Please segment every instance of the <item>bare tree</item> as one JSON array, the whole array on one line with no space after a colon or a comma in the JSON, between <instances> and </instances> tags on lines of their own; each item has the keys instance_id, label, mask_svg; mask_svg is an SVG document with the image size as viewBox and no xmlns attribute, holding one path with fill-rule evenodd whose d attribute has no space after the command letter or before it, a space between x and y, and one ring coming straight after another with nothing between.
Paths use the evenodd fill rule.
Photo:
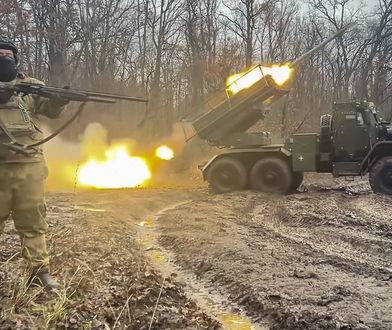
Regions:
<instances>
[{"instance_id":1,"label":"bare tree","mask_svg":"<svg viewBox=\"0 0 392 330\"><path fill-rule=\"evenodd\" d=\"M299 67L287 102L277 103L270 117L271 127L285 135L300 127L308 129L316 125L321 112L328 111L332 101L356 96L373 100L392 113L392 26L392 4L390 0L379 0L374 13L357 7L355 0L308 0L309 12L304 15L294 0L62 0L11 0L0 3L0 33L14 39L22 51L21 64L27 73L56 85L69 81L78 87L134 93L141 90L150 97L147 125L142 126L147 136L166 134L174 121L186 114L188 108L200 102L211 93L224 87L227 76L257 62L268 63L281 63L294 59L349 22L358 21L357 27L347 33L323 51L313 55L305 64ZM128 118L119 111L118 116Z\"/></svg>"},{"instance_id":2,"label":"bare tree","mask_svg":"<svg viewBox=\"0 0 392 330\"><path fill-rule=\"evenodd\" d=\"M256 31L257 29L258 19L263 11L267 10L271 5L271 1L247 0L242 0L238 1L231 1L223 2L225 9L222 10L220 14L226 21L228 28L240 39L244 46L245 58L245 63L246 67L250 67L253 63L254 47ZM225 13L230 10L231 15Z\"/></svg>"},{"instance_id":3,"label":"bare tree","mask_svg":"<svg viewBox=\"0 0 392 330\"><path fill-rule=\"evenodd\" d=\"M390 70L388 63L390 63L392 55L392 1L380 0L378 9L375 14L374 18L372 19L373 23L369 26L370 36L368 39L368 49L366 55L363 60L362 71L359 81L358 94L359 98L374 99L375 102L380 103L384 97L384 94L387 81L386 73ZM373 70L374 74L370 74Z\"/></svg>"},{"instance_id":4,"label":"bare tree","mask_svg":"<svg viewBox=\"0 0 392 330\"><path fill-rule=\"evenodd\" d=\"M363 55L369 42L363 35L363 31L358 28L354 28L337 39L337 46L334 50L330 52L328 59L330 66L334 68L335 80L335 90L334 94L336 99L346 100L350 98L350 85L354 73L359 66ZM328 31L328 27L335 31L347 24L355 21L359 22L364 21L365 17L361 10L350 5L350 0L329 0L325 1L319 0L311 0L310 5L318 15L319 19L326 22L326 28L322 29ZM354 93L351 90L351 95Z\"/></svg>"}]
</instances>

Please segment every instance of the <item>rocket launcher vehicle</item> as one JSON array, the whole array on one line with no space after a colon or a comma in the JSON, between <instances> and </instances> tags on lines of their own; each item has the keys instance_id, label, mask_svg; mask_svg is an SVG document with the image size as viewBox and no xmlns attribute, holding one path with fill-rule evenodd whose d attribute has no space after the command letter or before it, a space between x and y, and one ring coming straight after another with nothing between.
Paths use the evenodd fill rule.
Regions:
<instances>
[{"instance_id":1,"label":"rocket launcher vehicle","mask_svg":"<svg viewBox=\"0 0 392 330\"><path fill-rule=\"evenodd\" d=\"M267 104L271 104L282 96L288 93L291 79L294 74L294 68L322 48L331 41L340 36L356 23L350 23L322 42L286 66L275 66L268 68L258 65L253 67L244 73L237 75L228 83L226 88L207 100L200 108L196 109L196 113L202 114L190 122L199 137L207 141L212 145L222 147L227 147L246 148L252 146L265 145L270 143L270 139L269 134L264 132L258 133L246 133L246 131L258 121L263 118L263 107ZM282 79L282 72L284 76Z\"/></svg>"}]
</instances>

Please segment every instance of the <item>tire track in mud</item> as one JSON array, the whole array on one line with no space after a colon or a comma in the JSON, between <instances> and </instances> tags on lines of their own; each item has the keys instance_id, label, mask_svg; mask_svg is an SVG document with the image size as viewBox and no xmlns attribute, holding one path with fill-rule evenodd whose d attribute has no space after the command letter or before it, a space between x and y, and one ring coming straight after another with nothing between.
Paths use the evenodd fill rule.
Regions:
<instances>
[{"instance_id":1,"label":"tire track in mud","mask_svg":"<svg viewBox=\"0 0 392 330\"><path fill-rule=\"evenodd\" d=\"M370 219L362 219L348 204L357 198L348 198L340 193L331 193L326 195L310 197L308 203L302 207L296 199L303 201L309 197L295 196L290 196L276 208L276 216L269 218L274 220L265 221L267 228L278 235L282 235L291 241L304 245L304 241L309 249L313 263L320 265L324 263L347 273L351 273L352 277L364 277L379 280L378 286L384 286L391 277L391 241L384 238L385 231L381 236L374 235L370 229L365 230L361 223L358 227L358 222ZM367 295L358 287L351 290L351 292L357 292L359 299ZM387 299L391 291L389 289L386 294L379 296ZM340 274L338 278L342 279L349 274ZM328 274L328 269L324 269L325 274ZM366 201L367 196L361 198ZM320 196L323 201L320 203Z\"/></svg>"},{"instance_id":2,"label":"tire track in mud","mask_svg":"<svg viewBox=\"0 0 392 330\"><path fill-rule=\"evenodd\" d=\"M352 196L341 192L326 191L305 193L282 197L273 197L251 192L244 192L213 196L169 212L161 218L160 225L163 231L160 241L162 245L174 252L177 264L197 274L207 285L241 306L255 322L267 322L271 329L331 329L342 328L363 329L367 328L392 329L392 317L389 312L392 308L391 270L392 252L392 241L390 237L390 227L386 214L392 210L388 204L389 198L366 193ZM199 266L207 263L211 266L205 269ZM371 204L373 208L367 208L366 204ZM378 215L381 208L384 215Z\"/></svg>"},{"instance_id":3,"label":"tire track in mud","mask_svg":"<svg viewBox=\"0 0 392 330\"><path fill-rule=\"evenodd\" d=\"M324 202L327 207L317 206L318 215L314 209L316 202L306 203L306 209L298 206L298 200L294 197L285 200L286 205L279 205L277 209L268 211L274 214L273 221L264 221L264 228L284 237L300 245L306 244L319 258L325 257L325 261L348 272L361 273L366 273L381 279L392 278L392 254L392 240L384 239L384 234L380 237L370 232L364 230L363 226L355 226L355 221L359 222L361 218L350 211L348 207L341 202L339 208L335 208L337 195L324 196ZM263 212L254 211L254 217L263 218ZM331 207L335 210L333 214L329 211ZM316 234L319 241L313 239Z\"/></svg>"},{"instance_id":4,"label":"tire track in mud","mask_svg":"<svg viewBox=\"0 0 392 330\"><path fill-rule=\"evenodd\" d=\"M164 277L175 277L177 282L178 281L184 285L183 289L190 299L194 300L201 309L208 315L219 321L223 328L227 330L265 330L266 328L260 325L255 325L242 314L244 314L240 307L229 302L217 292L212 290L206 290L206 285L196 276L177 267L172 261L175 257L175 255L162 247L158 242L159 236L158 226L160 218L167 212L174 209L188 204L190 202L184 202L179 204L167 207L154 215L147 217L145 221L140 222L139 225L137 241L143 247L154 266Z\"/></svg>"}]
</instances>

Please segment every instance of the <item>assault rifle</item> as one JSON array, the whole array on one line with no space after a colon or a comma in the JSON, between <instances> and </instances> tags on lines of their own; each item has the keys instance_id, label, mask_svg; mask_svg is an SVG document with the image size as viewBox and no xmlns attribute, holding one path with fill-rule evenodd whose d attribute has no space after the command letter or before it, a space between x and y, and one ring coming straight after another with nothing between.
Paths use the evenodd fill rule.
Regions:
<instances>
[{"instance_id":1,"label":"assault rifle","mask_svg":"<svg viewBox=\"0 0 392 330\"><path fill-rule=\"evenodd\" d=\"M19 142L8 129L0 118L0 133L3 132L8 138L10 142L3 142L2 145L17 153L27 156L32 156L38 151L37 147L47 142L56 136L74 121L80 114L84 108L86 102L114 103L118 100L122 100L145 103L149 101L144 98L127 96L115 94L101 93L81 90L77 90L66 88L51 87L34 83L27 83L23 82L14 84L10 83L0 82L0 94L4 94L10 97L13 95L23 95L21 96L32 94L48 98L55 97L69 101L75 101L82 102L75 114L68 120L56 131L40 141L26 145ZM24 115L28 117L28 113L24 111Z\"/></svg>"},{"instance_id":2,"label":"assault rifle","mask_svg":"<svg viewBox=\"0 0 392 330\"><path fill-rule=\"evenodd\" d=\"M51 87L34 83L27 83L23 82L15 84L0 82L0 92L3 92L11 94L20 94L24 95L33 94L44 97L59 97L69 101L88 102L88 101L104 103L114 103L118 100L122 100L147 103L148 99L137 97L131 97L122 95L102 93L65 88Z\"/></svg>"}]
</instances>

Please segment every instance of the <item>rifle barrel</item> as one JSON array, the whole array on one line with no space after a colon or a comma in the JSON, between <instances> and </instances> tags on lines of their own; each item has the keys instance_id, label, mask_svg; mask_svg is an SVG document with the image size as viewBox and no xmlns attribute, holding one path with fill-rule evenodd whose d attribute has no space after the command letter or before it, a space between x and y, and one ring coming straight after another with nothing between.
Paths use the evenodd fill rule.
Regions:
<instances>
[{"instance_id":1,"label":"rifle barrel","mask_svg":"<svg viewBox=\"0 0 392 330\"><path fill-rule=\"evenodd\" d=\"M117 102L113 99L108 99L99 97L91 96L87 96L86 101L89 101L103 103L108 103L110 104L115 103Z\"/></svg>"},{"instance_id":2,"label":"rifle barrel","mask_svg":"<svg viewBox=\"0 0 392 330\"><path fill-rule=\"evenodd\" d=\"M87 91L82 91L85 93L90 96L94 96L98 97L115 99L132 101L141 102L148 102L148 99L139 97L131 97L123 95L116 94L112 94L95 92Z\"/></svg>"}]
</instances>

